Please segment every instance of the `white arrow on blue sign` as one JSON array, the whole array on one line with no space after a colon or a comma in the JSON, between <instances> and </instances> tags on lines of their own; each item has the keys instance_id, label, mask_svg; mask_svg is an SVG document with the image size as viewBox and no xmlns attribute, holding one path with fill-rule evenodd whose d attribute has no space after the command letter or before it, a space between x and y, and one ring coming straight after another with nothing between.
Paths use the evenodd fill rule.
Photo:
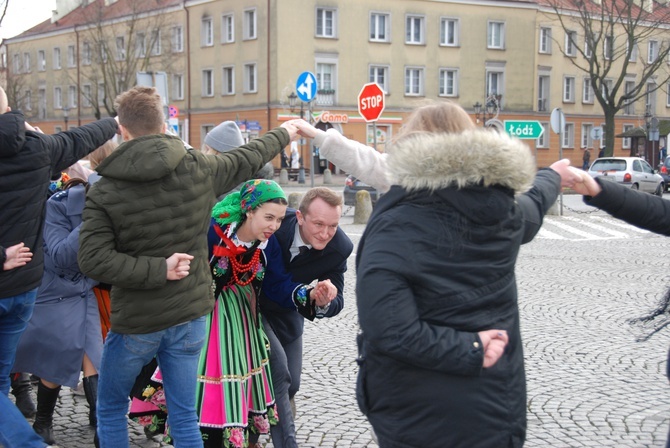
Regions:
<instances>
[{"instance_id":1,"label":"white arrow on blue sign","mask_svg":"<svg viewBox=\"0 0 670 448\"><path fill-rule=\"evenodd\" d=\"M316 97L317 87L317 83L316 76L311 72L306 71L300 74L297 80L296 85L296 91L298 96L301 101L306 102L310 102Z\"/></svg>"}]
</instances>

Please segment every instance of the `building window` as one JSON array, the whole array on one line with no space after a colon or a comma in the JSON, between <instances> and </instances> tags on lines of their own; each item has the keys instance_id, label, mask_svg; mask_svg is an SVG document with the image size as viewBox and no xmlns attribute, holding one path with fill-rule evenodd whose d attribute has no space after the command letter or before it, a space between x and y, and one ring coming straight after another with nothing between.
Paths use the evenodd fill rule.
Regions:
<instances>
[{"instance_id":1,"label":"building window","mask_svg":"<svg viewBox=\"0 0 670 448\"><path fill-rule=\"evenodd\" d=\"M76 59L75 46L73 45L69 45L67 50L67 59L68 67L75 67L76 65Z\"/></svg>"},{"instance_id":2,"label":"building window","mask_svg":"<svg viewBox=\"0 0 670 448\"><path fill-rule=\"evenodd\" d=\"M103 83L98 83L97 90L97 99L98 107L102 109L104 107L106 95L105 88L105 84Z\"/></svg>"},{"instance_id":3,"label":"building window","mask_svg":"<svg viewBox=\"0 0 670 448\"><path fill-rule=\"evenodd\" d=\"M626 115L635 115L635 105L634 101L629 101L625 104L623 114ZM624 93L627 95L631 93L635 87L636 83L635 81L626 81L624 85Z\"/></svg>"},{"instance_id":4,"label":"building window","mask_svg":"<svg viewBox=\"0 0 670 448\"><path fill-rule=\"evenodd\" d=\"M91 85L89 84L85 84L83 85L82 96L82 106L86 108L90 108L92 105L92 92Z\"/></svg>"},{"instance_id":5,"label":"building window","mask_svg":"<svg viewBox=\"0 0 670 448\"><path fill-rule=\"evenodd\" d=\"M59 47L55 47L53 50L53 70L57 70L61 69L61 52Z\"/></svg>"},{"instance_id":6,"label":"building window","mask_svg":"<svg viewBox=\"0 0 670 448\"><path fill-rule=\"evenodd\" d=\"M38 62L37 60L38 65L37 67L38 71L45 71L46 69L46 60L45 51L43 50L39 50L37 54L38 56Z\"/></svg>"},{"instance_id":7,"label":"building window","mask_svg":"<svg viewBox=\"0 0 670 448\"><path fill-rule=\"evenodd\" d=\"M566 123L564 128L562 146L564 148L574 148L574 123Z\"/></svg>"},{"instance_id":8,"label":"building window","mask_svg":"<svg viewBox=\"0 0 670 448\"><path fill-rule=\"evenodd\" d=\"M610 79L604 79L602 83L601 88L601 92L603 96L607 98L610 94L611 91L612 93L612 87L613 81Z\"/></svg>"},{"instance_id":9,"label":"building window","mask_svg":"<svg viewBox=\"0 0 670 448\"><path fill-rule=\"evenodd\" d=\"M627 53L630 52L628 60L630 61L628 62L637 62L638 56L638 49L637 40L633 41L632 47L631 49L631 44L630 40L627 40Z\"/></svg>"},{"instance_id":10,"label":"building window","mask_svg":"<svg viewBox=\"0 0 670 448\"><path fill-rule=\"evenodd\" d=\"M173 53L178 53L183 52L183 27L180 25L174 25L171 30L171 49Z\"/></svg>"},{"instance_id":11,"label":"building window","mask_svg":"<svg viewBox=\"0 0 670 448\"><path fill-rule=\"evenodd\" d=\"M424 69L419 67L405 67L405 96L418 96L423 95L424 91L423 85Z\"/></svg>"},{"instance_id":12,"label":"building window","mask_svg":"<svg viewBox=\"0 0 670 448\"><path fill-rule=\"evenodd\" d=\"M547 75L540 75L538 78L538 111L543 112L547 111L549 107L550 83L550 77Z\"/></svg>"},{"instance_id":13,"label":"building window","mask_svg":"<svg viewBox=\"0 0 670 448\"><path fill-rule=\"evenodd\" d=\"M388 85L388 79L389 67L387 66L371 65L369 68L369 82L375 82L381 87L385 94L389 94Z\"/></svg>"},{"instance_id":14,"label":"building window","mask_svg":"<svg viewBox=\"0 0 670 448\"><path fill-rule=\"evenodd\" d=\"M651 112L649 113L655 114L656 108L656 85L653 81L651 82L647 82L646 86L645 105L645 110Z\"/></svg>"},{"instance_id":15,"label":"building window","mask_svg":"<svg viewBox=\"0 0 670 448\"><path fill-rule=\"evenodd\" d=\"M610 60L611 60L613 56L613 52L614 40L613 36L605 36L603 39L603 55L605 59Z\"/></svg>"},{"instance_id":16,"label":"building window","mask_svg":"<svg viewBox=\"0 0 670 448\"><path fill-rule=\"evenodd\" d=\"M202 97L212 97L214 94L214 86L213 71L210 69L202 70Z\"/></svg>"},{"instance_id":17,"label":"building window","mask_svg":"<svg viewBox=\"0 0 670 448\"><path fill-rule=\"evenodd\" d=\"M390 42L390 16L388 13L384 13L372 12L370 15L370 41L377 42Z\"/></svg>"},{"instance_id":18,"label":"building window","mask_svg":"<svg viewBox=\"0 0 670 448\"><path fill-rule=\"evenodd\" d=\"M655 62L658 57L658 41L652 40L648 42L648 54L647 63L651 63Z\"/></svg>"},{"instance_id":19,"label":"building window","mask_svg":"<svg viewBox=\"0 0 670 448\"><path fill-rule=\"evenodd\" d=\"M536 147L539 148L546 148L548 147L549 137L549 124L545 122L542 122L541 124L543 128L543 132L540 137L536 140Z\"/></svg>"},{"instance_id":20,"label":"building window","mask_svg":"<svg viewBox=\"0 0 670 448\"><path fill-rule=\"evenodd\" d=\"M106 42L100 42L99 48L100 52L100 60L103 62L107 62L108 58L108 48Z\"/></svg>"},{"instance_id":21,"label":"building window","mask_svg":"<svg viewBox=\"0 0 670 448\"><path fill-rule=\"evenodd\" d=\"M27 111L31 111L32 109L32 99L31 90L25 90L24 95L24 110Z\"/></svg>"},{"instance_id":22,"label":"building window","mask_svg":"<svg viewBox=\"0 0 670 448\"><path fill-rule=\"evenodd\" d=\"M231 95L235 94L235 85L234 66L223 66L223 86L222 95Z\"/></svg>"},{"instance_id":23,"label":"building window","mask_svg":"<svg viewBox=\"0 0 670 448\"><path fill-rule=\"evenodd\" d=\"M46 89L41 87L38 91L38 118L43 119L47 118L46 117L47 102Z\"/></svg>"},{"instance_id":24,"label":"building window","mask_svg":"<svg viewBox=\"0 0 670 448\"><path fill-rule=\"evenodd\" d=\"M26 73L30 73L31 71L31 58L30 53L25 52L23 56L24 56L24 70Z\"/></svg>"},{"instance_id":25,"label":"building window","mask_svg":"<svg viewBox=\"0 0 670 448\"><path fill-rule=\"evenodd\" d=\"M539 51L540 53L549 54L551 53L551 28L543 27L540 28Z\"/></svg>"},{"instance_id":26,"label":"building window","mask_svg":"<svg viewBox=\"0 0 670 448\"><path fill-rule=\"evenodd\" d=\"M563 98L563 102L571 103L575 101L575 78L571 76L564 76Z\"/></svg>"},{"instance_id":27,"label":"building window","mask_svg":"<svg viewBox=\"0 0 670 448\"><path fill-rule=\"evenodd\" d=\"M337 17L336 10L331 8L316 8L316 29L315 33L316 37L327 38L336 38Z\"/></svg>"},{"instance_id":28,"label":"building window","mask_svg":"<svg viewBox=\"0 0 670 448\"><path fill-rule=\"evenodd\" d=\"M502 95L504 92L503 85L504 87L504 73L501 71L488 70L486 74L486 96L496 95Z\"/></svg>"},{"instance_id":29,"label":"building window","mask_svg":"<svg viewBox=\"0 0 670 448\"><path fill-rule=\"evenodd\" d=\"M583 79L583 90L582 103L589 104L593 104L594 102L594 92L592 87L590 78L586 77L584 78Z\"/></svg>"},{"instance_id":30,"label":"building window","mask_svg":"<svg viewBox=\"0 0 670 448\"><path fill-rule=\"evenodd\" d=\"M627 137L622 139L622 148L625 149L630 149L631 147L631 138ZM625 133L630 131L635 127L631 124L624 124L622 129L623 133Z\"/></svg>"},{"instance_id":31,"label":"building window","mask_svg":"<svg viewBox=\"0 0 670 448\"><path fill-rule=\"evenodd\" d=\"M253 93L257 92L257 67L255 63L244 64L244 93Z\"/></svg>"},{"instance_id":32,"label":"building window","mask_svg":"<svg viewBox=\"0 0 670 448\"><path fill-rule=\"evenodd\" d=\"M440 46L450 46L454 47L459 45L459 19L453 18L441 18L440 25Z\"/></svg>"},{"instance_id":33,"label":"building window","mask_svg":"<svg viewBox=\"0 0 670 448\"><path fill-rule=\"evenodd\" d=\"M183 74L172 74L172 96L174 100L184 100L184 78Z\"/></svg>"},{"instance_id":34,"label":"building window","mask_svg":"<svg viewBox=\"0 0 670 448\"><path fill-rule=\"evenodd\" d=\"M577 53L577 33L574 31L566 31L565 36L565 52L566 56L574 57Z\"/></svg>"},{"instance_id":35,"label":"building window","mask_svg":"<svg viewBox=\"0 0 670 448\"><path fill-rule=\"evenodd\" d=\"M146 38L145 33L141 32L142 33L137 33L136 37L135 46L135 56L138 58L142 58L146 56Z\"/></svg>"},{"instance_id":36,"label":"building window","mask_svg":"<svg viewBox=\"0 0 670 448\"><path fill-rule=\"evenodd\" d=\"M582 124L581 144L581 148L591 148L593 147L593 143L590 133L591 135L591 130L593 129L593 125L591 124Z\"/></svg>"},{"instance_id":37,"label":"building window","mask_svg":"<svg viewBox=\"0 0 670 448\"><path fill-rule=\"evenodd\" d=\"M591 41L590 43L588 38L585 38L584 47L584 56L588 59L590 59L593 53L592 50L592 43Z\"/></svg>"},{"instance_id":38,"label":"building window","mask_svg":"<svg viewBox=\"0 0 670 448\"><path fill-rule=\"evenodd\" d=\"M335 80L336 66L335 64L331 63L318 62L316 65L316 73L317 83L319 90L324 90L328 91L335 90L336 86Z\"/></svg>"},{"instance_id":39,"label":"building window","mask_svg":"<svg viewBox=\"0 0 670 448\"><path fill-rule=\"evenodd\" d=\"M406 21L405 44L424 44L424 26L425 18L424 16L408 15L406 17Z\"/></svg>"},{"instance_id":40,"label":"building window","mask_svg":"<svg viewBox=\"0 0 670 448\"><path fill-rule=\"evenodd\" d=\"M20 74L21 72L21 55L17 53L13 55L13 70L15 74Z\"/></svg>"},{"instance_id":41,"label":"building window","mask_svg":"<svg viewBox=\"0 0 670 448\"><path fill-rule=\"evenodd\" d=\"M453 97L458 96L458 70L450 68L441 68L439 71L439 96Z\"/></svg>"},{"instance_id":42,"label":"building window","mask_svg":"<svg viewBox=\"0 0 670 448\"><path fill-rule=\"evenodd\" d=\"M243 30L243 39L247 40L256 39L257 37L257 18L256 9L249 9L244 11Z\"/></svg>"},{"instance_id":43,"label":"building window","mask_svg":"<svg viewBox=\"0 0 670 448\"><path fill-rule=\"evenodd\" d=\"M76 86L69 86L68 89L68 106L69 108L73 108L77 107L77 91Z\"/></svg>"},{"instance_id":44,"label":"building window","mask_svg":"<svg viewBox=\"0 0 670 448\"><path fill-rule=\"evenodd\" d=\"M54 109L62 109L63 104L62 103L62 91L61 87L54 87Z\"/></svg>"},{"instance_id":45,"label":"building window","mask_svg":"<svg viewBox=\"0 0 670 448\"><path fill-rule=\"evenodd\" d=\"M213 45L213 25L211 17L203 17L201 23L201 46L207 47Z\"/></svg>"},{"instance_id":46,"label":"building window","mask_svg":"<svg viewBox=\"0 0 670 448\"><path fill-rule=\"evenodd\" d=\"M91 45L88 41L83 43L82 54L82 64L85 65L90 65L91 63Z\"/></svg>"},{"instance_id":47,"label":"building window","mask_svg":"<svg viewBox=\"0 0 670 448\"><path fill-rule=\"evenodd\" d=\"M116 43L116 59L119 61L125 60L126 58L125 37L123 36L118 36L115 41Z\"/></svg>"},{"instance_id":48,"label":"building window","mask_svg":"<svg viewBox=\"0 0 670 448\"><path fill-rule=\"evenodd\" d=\"M505 45L505 22L491 21L488 24L487 43L488 49L504 49Z\"/></svg>"},{"instance_id":49,"label":"building window","mask_svg":"<svg viewBox=\"0 0 670 448\"><path fill-rule=\"evenodd\" d=\"M159 29L154 29L151 33L151 53L150 51L151 56L156 56L160 55L162 51L161 40L161 33Z\"/></svg>"},{"instance_id":50,"label":"building window","mask_svg":"<svg viewBox=\"0 0 670 448\"><path fill-rule=\"evenodd\" d=\"M222 23L221 42L225 44L226 43L232 43L235 41L234 32L234 14L232 13L222 15Z\"/></svg>"}]
</instances>

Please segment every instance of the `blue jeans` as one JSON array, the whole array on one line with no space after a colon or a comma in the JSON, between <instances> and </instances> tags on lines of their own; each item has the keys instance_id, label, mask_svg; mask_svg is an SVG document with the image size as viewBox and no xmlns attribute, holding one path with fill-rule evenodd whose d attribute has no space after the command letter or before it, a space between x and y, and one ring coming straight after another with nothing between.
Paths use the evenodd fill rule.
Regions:
<instances>
[{"instance_id":1,"label":"blue jeans","mask_svg":"<svg viewBox=\"0 0 670 448\"><path fill-rule=\"evenodd\" d=\"M195 401L198 361L205 337L205 315L195 320L153 333L141 334L120 334L110 331L105 342L99 376L97 411L98 424L97 428L101 448L121 448L129 446L127 414L129 401L129 395L139 371L156 355L163 379L170 429L176 447L183 448L204 447L195 410Z\"/></svg>"},{"instance_id":2,"label":"blue jeans","mask_svg":"<svg viewBox=\"0 0 670 448\"><path fill-rule=\"evenodd\" d=\"M8 395L10 387L10 374L15 358L18 342L32 314L37 293L37 288L25 293L0 300L0 446L7 448L42 448L46 446L43 440L35 433L26 420L13 403L9 400Z\"/></svg>"}]
</instances>

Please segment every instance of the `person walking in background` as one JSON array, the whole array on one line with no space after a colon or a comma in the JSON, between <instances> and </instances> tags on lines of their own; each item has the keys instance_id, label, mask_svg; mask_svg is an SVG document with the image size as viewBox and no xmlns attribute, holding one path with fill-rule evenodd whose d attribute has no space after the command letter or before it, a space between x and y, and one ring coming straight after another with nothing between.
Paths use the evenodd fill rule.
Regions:
<instances>
[{"instance_id":1,"label":"person walking in background","mask_svg":"<svg viewBox=\"0 0 670 448\"><path fill-rule=\"evenodd\" d=\"M294 141L291 145L290 149L291 153L291 168L294 169L299 169L300 167L300 157L298 149L298 144Z\"/></svg>"},{"instance_id":2,"label":"person walking in background","mask_svg":"<svg viewBox=\"0 0 670 448\"><path fill-rule=\"evenodd\" d=\"M117 129L117 122L112 118L108 118L53 135L46 135L36 131L26 122L21 112L11 112L4 89L0 88L0 245L8 249L23 244L34 253L30 261L13 269L0 271L0 395L6 398L10 387L10 372L14 363L17 344L31 316L44 269L43 242L43 230L46 202L50 179L113 137ZM45 445L41 438L26 424L25 419L9 399L3 399L0 403L0 436L4 438L2 444L7 448L19 447L24 448L41 447ZM18 413L21 422L15 418ZM23 431L26 425L29 431Z\"/></svg>"},{"instance_id":3,"label":"person walking in background","mask_svg":"<svg viewBox=\"0 0 670 448\"><path fill-rule=\"evenodd\" d=\"M214 306L205 235L210 221L210 212L218 196L250 177L298 136L295 121L291 121L238 149L214 156L207 156L197 151L188 151L179 138L164 134L165 126L161 99L154 88L136 87L116 97L116 108L124 143L96 169L102 177L88 192L80 235L79 265L85 275L111 285L111 328L105 341L100 372L97 415L98 419L97 435L103 448L129 446L126 416L131 389L143 366L156 356L163 380L172 436L179 447L199 447L203 445L195 410L195 395L198 360L206 335L205 319Z\"/></svg>"},{"instance_id":4,"label":"person walking in background","mask_svg":"<svg viewBox=\"0 0 670 448\"><path fill-rule=\"evenodd\" d=\"M568 186L577 178L568 168L569 160L560 161L535 174L534 160L527 146L509 136L476 128L467 114L459 105L447 101L419 107L411 114L396 139L388 159L388 174L394 185L380 198L359 244L356 259L357 276L356 293L361 332L358 337L360 367L356 391L359 407L373 426L381 448L413 446L485 447L523 447L526 428L526 397L524 365L514 269L520 245L531 241L539 229L544 215L557 198L561 184ZM516 196L529 189L525 196Z\"/></svg>"},{"instance_id":5,"label":"person walking in background","mask_svg":"<svg viewBox=\"0 0 670 448\"><path fill-rule=\"evenodd\" d=\"M585 172L589 169L590 163L590 158L591 154L589 148L585 148L583 155L583 163L582 168Z\"/></svg>"}]
</instances>

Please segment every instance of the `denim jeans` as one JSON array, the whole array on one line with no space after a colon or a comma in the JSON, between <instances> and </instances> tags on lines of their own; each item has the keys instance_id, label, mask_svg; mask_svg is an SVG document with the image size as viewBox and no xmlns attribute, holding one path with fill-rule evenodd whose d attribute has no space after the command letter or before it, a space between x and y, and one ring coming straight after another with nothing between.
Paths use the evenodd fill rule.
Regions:
<instances>
[{"instance_id":1,"label":"denim jeans","mask_svg":"<svg viewBox=\"0 0 670 448\"><path fill-rule=\"evenodd\" d=\"M9 376L15 360L18 343L32 315L37 293L37 288L32 290L12 297L0 299L0 394L7 396L9 392L11 380Z\"/></svg>"},{"instance_id":2,"label":"denim jeans","mask_svg":"<svg viewBox=\"0 0 670 448\"><path fill-rule=\"evenodd\" d=\"M5 394L0 394L0 430L0 446L6 448L43 448L47 445L40 436L36 434L26 419Z\"/></svg>"},{"instance_id":3,"label":"denim jeans","mask_svg":"<svg viewBox=\"0 0 670 448\"><path fill-rule=\"evenodd\" d=\"M123 448L129 446L127 414L129 401L129 395L139 371L156 355L162 376L168 412L168 421L175 446L181 448L204 447L195 410L195 401L198 361L205 337L205 315L195 320L153 333L141 334L120 334L110 331L105 342L99 376L97 412L98 422L97 429L101 448Z\"/></svg>"}]
</instances>

